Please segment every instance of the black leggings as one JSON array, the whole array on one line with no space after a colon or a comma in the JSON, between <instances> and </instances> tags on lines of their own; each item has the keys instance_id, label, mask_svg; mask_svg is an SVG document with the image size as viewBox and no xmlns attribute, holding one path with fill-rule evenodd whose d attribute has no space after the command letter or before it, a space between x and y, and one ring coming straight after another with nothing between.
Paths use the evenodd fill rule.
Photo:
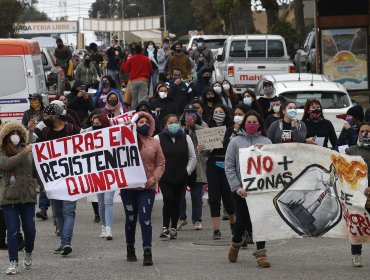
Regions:
<instances>
[{"instance_id":1,"label":"black leggings","mask_svg":"<svg viewBox=\"0 0 370 280\"><path fill-rule=\"evenodd\" d=\"M241 198L240 196L233 192L232 194L232 198L234 203L236 219L236 222L233 229L233 235L232 242L237 243L239 243L243 241L243 235L246 229L247 229L248 232L252 232L252 226L248 207L245 198ZM265 241L258 241L260 242L256 242L257 250L259 250L265 248Z\"/></svg>"},{"instance_id":2,"label":"black leggings","mask_svg":"<svg viewBox=\"0 0 370 280\"><path fill-rule=\"evenodd\" d=\"M221 200L222 198L223 205L226 211L229 215L233 215L235 212L231 197L231 191L225 174L225 170L215 165L206 165L206 173L208 184L208 190L209 202L211 213L211 217L220 217Z\"/></svg>"},{"instance_id":3,"label":"black leggings","mask_svg":"<svg viewBox=\"0 0 370 280\"><path fill-rule=\"evenodd\" d=\"M161 182L160 187L163 197L163 208L162 212L163 218L163 227L169 228L170 223L171 221L171 228L176 228L180 213L180 206L182 194L185 187L183 184L175 185L165 183Z\"/></svg>"}]
</instances>

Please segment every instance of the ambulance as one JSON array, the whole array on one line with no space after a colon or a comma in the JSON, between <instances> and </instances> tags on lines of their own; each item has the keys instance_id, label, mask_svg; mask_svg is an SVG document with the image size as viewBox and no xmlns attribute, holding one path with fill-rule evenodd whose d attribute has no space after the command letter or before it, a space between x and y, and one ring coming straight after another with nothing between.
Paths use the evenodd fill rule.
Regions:
<instances>
[{"instance_id":1,"label":"ambulance","mask_svg":"<svg viewBox=\"0 0 370 280\"><path fill-rule=\"evenodd\" d=\"M24 112L30 108L28 98L30 94L38 93L42 95L44 101L48 101L48 94L39 45L36 41L21 39L0 39L0 119L3 121L21 121Z\"/></svg>"}]
</instances>

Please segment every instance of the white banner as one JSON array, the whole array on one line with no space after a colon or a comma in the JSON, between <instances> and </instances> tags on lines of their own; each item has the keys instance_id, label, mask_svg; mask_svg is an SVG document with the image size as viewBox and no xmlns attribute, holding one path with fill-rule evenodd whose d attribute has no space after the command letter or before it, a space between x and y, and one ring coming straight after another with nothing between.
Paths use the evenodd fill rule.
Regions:
<instances>
[{"instance_id":1,"label":"white banner","mask_svg":"<svg viewBox=\"0 0 370 280\"><path fill-rule=\"evenodd\" d=\"M46 190L47 195L49 199L69 200L74 201L90 194L127 188L142 188L147 181L142 161L137 144L136 126L133 124L126 126L120 125L66 137L59 139L34 144L32 149L35 165L40 178Z\"/></svg>"},{"instance_id":2,"label":"white banner","mask_svg":"<svg viewBox=\"0 0 370 280\"><path fill-rule=\"evenodd\" d=\"M15 25L15 28L18 34L57 34L74 33L78 33L78 21L59 21L61 22L53 21L47 21L45 22L31 22L19 23Z\"/></svg>"},{"instance_id":3,"label":"white banner","mask_svg":"<svg viewBox=\"0 0 370 280\"><path fill-rule=\"evenodd\" d=\"M287 144L267 145L259 149L255 147L240 150L240 168L243 186L248 192L247 202L250 213L253 229L253 240L258 241L264 241L298 237L316 237L320 236L342 238L348 238L351 244L358 244L370 241L370 228L369 215L365 209L366 198L363 193L368 184L367 177L367 166L361 157L342 155L335 151L315 145L299 144Z\"/></svg>"}]
</instances>

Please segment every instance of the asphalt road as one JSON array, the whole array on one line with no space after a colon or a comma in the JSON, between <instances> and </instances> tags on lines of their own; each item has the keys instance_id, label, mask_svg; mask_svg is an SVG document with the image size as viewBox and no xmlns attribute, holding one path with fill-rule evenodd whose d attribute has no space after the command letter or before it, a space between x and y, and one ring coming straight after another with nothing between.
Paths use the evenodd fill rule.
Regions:
<instances>
[{"instance_id":1,"label":"asphalt road","mask_svg":"<svg viewBox=\"0 0 370 280\"><path fill-rule=\"evenodd\" d=\"M158 238L161 227L161 201L156 201L153 213L153 255L154 267L143 267L140 231L138 226L137 238L138 242L136 247L138 262L134 263L129 263L125 261L126 256L124 238L124 214L121 204L115 204L115 215L113 229L114 240L110 241L99 238L100 225L93 223L93 213L91 204L82 199L78 204L76 223L72 245L73 251L69 256L65 257L53 254L53 250L59 246L58 238L54 234L54 229L51 219L44 221L37 220L36 224L37 230L33 267L27 272L23 268L17 276L5 276L8 260L6 251L0 251L0 279L45 279L49 280L84 279L88 280L99 279L252 279L368 279L370 274L370 257L369 246L364 246L363 255L364 268L352 268L351 263L350 247L346 240L339 239L319 238L282 240L267 243L268 255L272 266L268 269L259 269L252 254L255 249L253 245L240 251L238 263L230 264L227 259L228 247L230 243L230 230L227 222L223 222L221 230L223 237L219 242L211 240L212 232L208 206L205 202L203 209L203 231L194 231L189 223L184 230L178 232L178 240L163 241ZM23 252L19 257L23 258Z\"/></svg>"}]
</instances>

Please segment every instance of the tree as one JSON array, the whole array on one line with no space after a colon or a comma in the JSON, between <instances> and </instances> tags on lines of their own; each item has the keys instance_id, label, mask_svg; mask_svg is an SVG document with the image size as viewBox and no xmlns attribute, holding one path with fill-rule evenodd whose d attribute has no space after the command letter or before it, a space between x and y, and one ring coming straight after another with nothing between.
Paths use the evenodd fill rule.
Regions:
<instances>
[{"instance_id":1,"label":"tree","mask_svg":"<svg viewBox=\"0 0 370 280\"><path fill-rule=\"evenodd\" d=\"M0 3L0 38L5 38L14 37L14 36L16 32L15 28L15 24L22 13L23 6L17 1L15 0L1 0Z\"/></svg>"},{"instance_id":2,"label":"tree","mask_svg":"<svg viewBox=\"0 0 370 280\"><path fill-rule=\"evenodd\" d=\"M236 15L234 19L235 19L235 22L243 24L238 26L240 27L236 27L233 29L238 30L237 34L246 34L244 33L252 34L256 33L256 28L254 23L253 14L251 9L252 5L252 1L250 0L240 0L240 9L238 9L239 14ZM245 21L241 21L240 19L245 19Z\"/></svg>"},{"instance_id":3,"label":"tree","mask_svg":"<svg viewBox=\"0 0 370 280\"><path fill-rule=\"evenodd\" d=\"M279 6L276 0L260 0L263 8L265 8L266 12L267 21L267 25L268 29L271 29L279 20Z\"/></svg>"},{"instance_id":4,"label":"tree","mask_svg":"<svg viewBox=\"0 0 370 280\"><path fill-rule=\"evenodd\" d=\"M304 7L303 0L295 0L294 3L294 10L295 26L297 31L299 35L299 42L303 42L304 39L306 34L305 28L304 13Z\"/></svg>"},{"instance_id":5,"label":"tree","mask_svg":"<svg viewBox=\"0 0 370 280\"><path fill-rule=\"evenodd\" d=\"M41 12L37 10L34 6L29 6L31 7L26 7L23 9L23 13L20 16L18 20L18 22L33 21L46 21L50 20L46 13Z\"/></svg>"},{"instance_id":6,"label":"tree","mask_svg":"<svg viewBox=\"0 0 370 280\"><path fill-rule=\"evenodd\" d=\"M288 54L292 57L294 56L295 52L295 50L294 45L297 43L298 39L298 34L296 30L291 23L285 20L277 20L272 27L267 30L271 34L278 34L282 36L285 40L287 47Z\"/></svg>"}]
</instances>

